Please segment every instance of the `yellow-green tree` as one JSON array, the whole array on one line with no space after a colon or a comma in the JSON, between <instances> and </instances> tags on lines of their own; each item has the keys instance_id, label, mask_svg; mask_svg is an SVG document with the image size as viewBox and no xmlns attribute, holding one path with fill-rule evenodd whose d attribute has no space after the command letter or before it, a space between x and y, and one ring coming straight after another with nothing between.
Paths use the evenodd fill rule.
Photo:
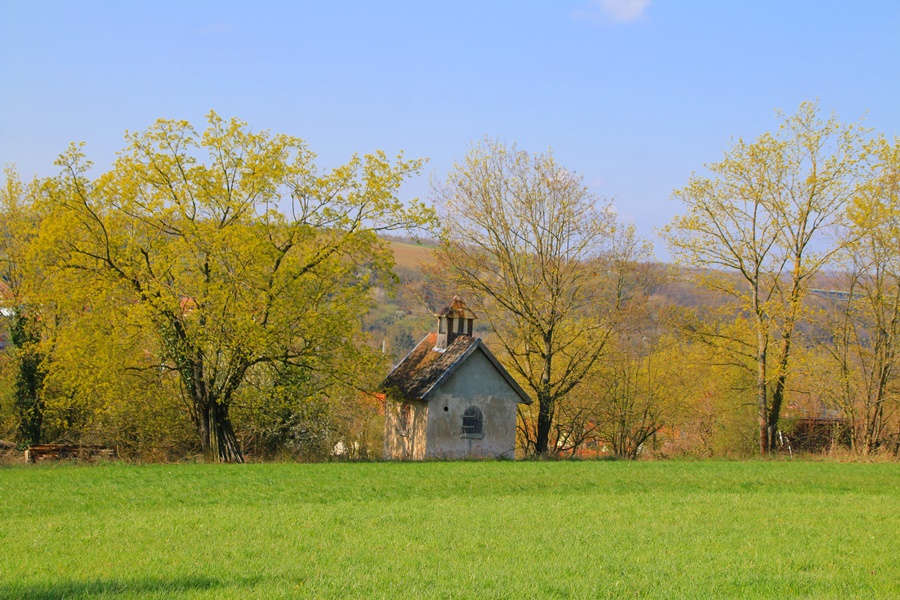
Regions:
<instances>
[{"instance_id":1,"label":"yellow-green tree","mask_svg":"<svg viewBox=\"0 0 900 600\"><path fill-rule=\"evenodd\" d=\"M764 454L773 448L786 388L795 326L803 311L803 302L813 278L839 249L823 235L843 219L845 208L861 187L860 168L864 132L858 126L841 124L834 116L822 120L816 103L804 102L794 115L785 116L777 134L763 134L752 144L739 139L720 162L707 165L708 176L693 175L685 188L675 191L673 197L681 202L686 210L661 231L675 259L695 269L699 283L732 296L753 317L757 373L756 398L759 428L759 451Z\"/></svg>"},{"instance_id":2,"label":"yellow-green tree","mask_svg":"<svg viewBox=\"0 0 900 600\"><path fill-rule=\"evenodd\" d=\"M73 278L52 277L45 284L40 296L45 300L44 320L48 354L44 384L45 425L48 435L65 439L73 443L100 444L113 448L123 458L138 456L145 460L183 457L194 449L192 426L178 389L178 381L169 370L159 368L161 354L158 341L146 324L142 313L126 290L72 284Z\"/></svg>"},{"instance_id":3,"label":"yellow-green tree","mask_svg":"<svg viewBox=\"0 0 900 600\"><path fill-rule=\"evenodd\" d=\"M719 306L710 305L694 308L677 308L670 312L667 325L678 336L670 342L671 356L683 376L673 378L675 389L681 389L684 398L678 435L673 435L669 445L672 452L704 456L728 455L747 456L758 450L759 430L754 418L756 414L755 402L748 402L747 396L756 389L756 345L753 340L754 320L730 303Z\"/></svg>"},{"instance_id":4,"label":"yellow-green tree","mask_svg":"<svg viewBox=\"0 0 900 600\"><path fill-rule=\"evenodd\" d=\"M99 443L115 447L120 456L178 456L187 452L184 415L169 376L152 367L151 353L155 342L135 324L132 298L113 289L71 285L71 281L54 275L43 260L40 233L46 204L37 201L41 183L22 184L13 168L7 168L4 188L0 192L0 253L2 301L11 346L3 353L4 413L15 418L10 427L22 446L61 438L72 442Z\"/></svg>"},{"instance_id":5,"label":"yellow-green tree","mask_svg":"<svg viewBox=\"0 0 900 600\"><path fill-rule=\"evenodd\" d=\"M145 132L127 134L128 144L110 171L91 179L90 166L79 146L73 146L57 161L63 172L43 186L44 220L40 245L43 258L67 284L93 293L98 302L115 297L128 305L130 316L155 343L156 368L174 373L186 398L203 452L212 460L242 461L242 452L232 424L230 408L239 390L254 371L275 363L340 379L342 365L364 352L358 320L369 304L368 288L375 279L388 277L393 255L377 236L378 232L413 228L428 223L431 213L416 201L406 205L396 196L402 181L419 171L423 161L399 158L392 163L381 153L352 158L346 165L323 173L314 166L313 155L299 138L253 131L235 118L227 122L211 111L206 130L199 134L185 121L160 120Z\"/></svg>"},{"instance_id":6,"label":"yellow-green tree","mask_svg":"<svg viewBox=\"0 0 900 600\"><path fill-rule=\"evenodd\" d=\"M40 218L34 206L31 186L24 185L14 168L4 168L4 184L0 190L0 304L6 324L12 354L9 358L12 383L10 394L16 422L15 438L21 446L39 443L42 437L44 417L44 403L43 382L46 368L40 303L34 298L34 288L39 275L29 259L29 248L38 228Z\"/></svg>"},{"instance_id":7,"label":"yellow-green tree","mask_svg":"<svg viewBox=\"0 0 900 600\"><path fill-rule=\"evenodd\" d=\"M842 288L825 301L821 324L825 327L821 344L827 351L834 374L834 385L822 390L823 397L840 407L852 430L852 444L856 451L867 455L885 444L891 433L897 437L892 450L896 453L900 438L900 429L891 432L889 428L900 416L900 388L897 369L900 358L900 139L889 140L878 136L868 146L872 176L850 206L848 227L844 233L846 248L837 281Z\"/></svg>"}]
</instances>

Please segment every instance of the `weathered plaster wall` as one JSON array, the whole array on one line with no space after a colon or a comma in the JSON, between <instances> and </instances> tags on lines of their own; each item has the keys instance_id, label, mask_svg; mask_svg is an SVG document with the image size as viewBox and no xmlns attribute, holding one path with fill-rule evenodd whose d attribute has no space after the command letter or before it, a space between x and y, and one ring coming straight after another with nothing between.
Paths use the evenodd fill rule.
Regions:
<instances>
[{"instance_id":1,"label":"weathered plaster wall","mask_svg":"<svg viewBox=\"0 0 900 600\"><path fill-rule=\"evenodd\" d=\"M388 400L385 418L384 443L384 458L394 460L423 460L426 455L426 437L428 414L428 406L421 402L410 402L411 411L410 426L406 432L402 431L400 424L400 410L403 403Z\"/></svg>"},{"instance_id":2,"label":"weathered plaster wall","mask_svg":"<svg viewBox=\"0 0 900 600\"><path fill-rule=\"evenodd\" d=\"M514 458L516 427L516 410L519 397L492 365L479 348L436 390L429 397L429 416L427 434L426 458L493 457ZM462 438L462 416L467 407L475 405L483 412L483 439Z\"/></svg>"}]
</instances>

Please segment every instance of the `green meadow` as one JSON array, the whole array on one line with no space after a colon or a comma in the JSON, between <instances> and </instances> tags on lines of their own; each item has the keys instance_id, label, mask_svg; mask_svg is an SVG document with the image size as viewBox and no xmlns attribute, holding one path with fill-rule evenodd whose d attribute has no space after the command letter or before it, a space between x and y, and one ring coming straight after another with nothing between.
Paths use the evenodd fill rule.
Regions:
<instances>
[{"instance_id":1,"label":"green meadow","mask_svg":"<svg viewBox=\"0 0 900 600\"><path fill-rule=\"evenodd\" d=\"M752 462L471 462L323 464L35 466L0 469L0 598L31 599L72 598L641 598L900 598L900 464Z\"/></svg>"}]
</instances>

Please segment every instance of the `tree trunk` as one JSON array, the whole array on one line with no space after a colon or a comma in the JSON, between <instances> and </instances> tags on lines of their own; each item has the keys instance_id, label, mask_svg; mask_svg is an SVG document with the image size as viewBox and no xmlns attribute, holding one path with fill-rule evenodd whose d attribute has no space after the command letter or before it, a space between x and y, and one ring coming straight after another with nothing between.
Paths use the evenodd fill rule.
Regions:
<instances>
[{"instance_id":1,"label":"tree trunk","mask_svg":"<svg viewBox=\"0 0 900 600\"><path fill-rule=\"evenodd\" d=\"M198 424L198 430L201 440L202 451L208 461L228 463L234 462L243 463L244 459L230 420L228 405L210 399L207 403L197 404Z\"/></svg>"},{"instance_id":2,"label":"tree trunk","mask_svg":"<svg viewBox=\"0 0 900 600\"><path fill-rule=\"evenodd\" d=\"M539 408L536 442L536 453L543 456L547 455L549 450L549 435L551 430L553 413L553 399L550 388L550 384L552 372L552 338L548 337L544 341L544 361L541 382L541 388L538 394Z\"/></svg>"},{"instance_id":3,"label":"tree trunk","mask_svg":"<svg viewBox=\"0 0 900 600\"><path fill-rule=\"evenodd\" d=\"M896 457L900 458L900 425L898 425L897 432L894 438L894 447L893 452Z\"/></svg>"},{"instance_id":4,"label":"tree trunk","mask_svg":"<svg viewBox=\"0 0 900 600\"><path fill-rule=\"evenodd\" d=\"M535 450L537 455L547 455L549 446L549 434L551 430L552 421L551 400L549 394L545 392L538 393L539 410L537 424L536 445Z\"/></svg>"},{"instance_id":5,"label":"tree trunk","mask_svg":"<svg viewBox=\"0 0 900 600\"><path fill-rule=\"evenodd\" d=\"M217 402L212 405L209 415L210 444L209 453L215 462L232 462L243 463L244 460L229 417L227 404Z\"/></svg>"},{"instance_id":6,"label":"tree trunk","mask_svg":"<svg viewBox=\"0 0 900 600\"><path fill-rule=\"evenodd\" d=\"M866 436L864 442L864 454L868 455L876 450L880 444L885 424L884 415L884 402L887 395L888 383L891 378L891 371L894 360L894 355L887 356L883 352L879 358L878 378L874 390L869 394L875 394L874 398L867 398L866 417ZM889 345L884 341L879 345L883 347ZM882 337L886 338L887 334L881 333ZM868 409L870 405L873 410Z\"/></svg>"},{"instance_id":7,"label":"tree trunk","mask_svg":"<svg viewBox=\"0 0 900 600\"><path fill-rule=\"evenodd\" d=\"M230 421L228 403L220 402L214 395L206 393L208 388L204 381L199 384L195 378L188 387L191 393L196 415L196 424L201 443L201 448L206 460L212 462L231 462L244 463L243 456ZM192 372L196 376L199 371L195 366Z\"/></svg>"},{"instance_id":8,"label":"tree trunk","mask_svg":"<svg viewBox=\"0 0 900 600\"><path fill-rule=\"evenodd\" d=\"M761 457L766 455L769 447L768 440L768 418L766 368L767 354L767 340L764 329L759 317L757 317L757 360L758 364L757 375L757 397L758 413L759 435L759 449Z\"/></svg>"},{"instance_id":9,"label":"tree trunk","mask_svg":"<svg viewBox=\"0 0 900 600\"><path fill-rule=\"evenodd\" d=\"M785 395L792 331L785 331L782 338L778 367L778 374L772 396L772 404L768 411L767 428L768 447L769 451L774 451L775 447L781 408L782 408Z\"/></svg>"},{"instance_id":10,"label":"tree trunk","mask_svg":"<svg viewBox=\"0 0 900 600\"><path fill-rule=\"evenodd\" d=\"M210 449L211 448L210 439L210 406L200 399L194 398L195 410L197 418L196 424L200 438L201 448L205 458L208 461L212 460Z\"/></svg>"},{"instance_id":11,"label":"tree trunk","mask_svg":"<svg viewBox=\"0 0 900 600\"><path fill-rule=\"evenodd\" d=\"M204 360L201 353L191 350L177 352L176 361L180 361L178 371L195 409L195 423L200 439L202 451L206 460L212 462L244 462L241 450L230 421L228 404L233 386L222 396L213 391L207 377ZM176 322L175 327L176 333L180 330ZM183 340L184 336L180 335L178 340Z\"/></svg>"}]
</instances>

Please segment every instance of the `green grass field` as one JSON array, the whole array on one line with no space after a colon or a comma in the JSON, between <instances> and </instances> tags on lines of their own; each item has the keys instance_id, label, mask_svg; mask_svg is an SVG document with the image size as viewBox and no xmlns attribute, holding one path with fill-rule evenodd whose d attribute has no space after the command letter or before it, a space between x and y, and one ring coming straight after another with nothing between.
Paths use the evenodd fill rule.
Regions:
<instances>
[{"instance_id":1,"label":"green grass field","mask_svg":"<svg viewBox=\"0 0 900 600\"><path fill-rule=\"evenodd\" d=\"M798 462L445 462L419 463L102 466L43 466L0 469L0 598L380 598L395 597L474 598L717 597L900 598L900 464L849 464Z\"/></svg>"}]
</instances>

